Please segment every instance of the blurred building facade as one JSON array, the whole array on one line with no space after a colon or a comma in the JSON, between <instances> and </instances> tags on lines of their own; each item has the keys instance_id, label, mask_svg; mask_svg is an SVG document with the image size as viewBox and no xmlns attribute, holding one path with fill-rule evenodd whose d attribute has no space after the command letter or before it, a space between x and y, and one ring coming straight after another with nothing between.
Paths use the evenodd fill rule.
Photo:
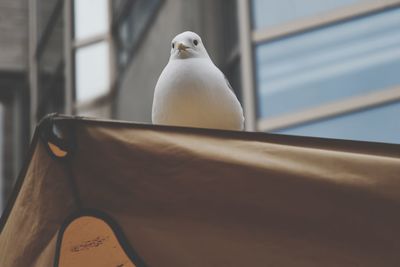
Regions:
<instances>
[{"instance_id":1,"label":"blurred building facade","mask_svg":"<svg viewBox=\"0 0 400 267\"><path fill-rule=\"evenodd\" d=\"M0 125L0 208L4 205L5 197L12 188L15 177L17 176L22 164L23 157L29 142L29 73L28 50L28 7L25 0L2 0L0 3Z\"/></svg>"},{"instance_id":2,"label":"blurred building facade","mask_svg":"<svg viewBox=\"0 0 400 267\"><path fill-rule=\"evenodd\" d=\"M0 103L0 120L3 126L0 138L1 150L0 162L2 199L5 199L21 166L29 139L38 121L46 114L52 112L150 123L153 91L159 75L168 61L171 39L182 31L191 30L200 34L212 59L228 78L245 109L246 130L395 143L400 143L400 0L332 0L327 1L307 0L155 0L0 0L0 14L7 19L0 21L0 27L8 29L7 34L0 39L0 51L0 83L2 87Z\"/></svg>"}]
</instances>

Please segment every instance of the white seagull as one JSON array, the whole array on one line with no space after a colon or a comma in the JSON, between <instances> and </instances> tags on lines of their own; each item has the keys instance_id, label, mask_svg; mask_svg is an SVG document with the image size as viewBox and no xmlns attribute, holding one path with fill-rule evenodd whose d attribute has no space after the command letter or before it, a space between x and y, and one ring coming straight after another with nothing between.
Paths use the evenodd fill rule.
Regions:
<instances>
[{"instance_id":1,"label":"white seagull","mask_svg":"<svg viewBox=\"0 0 400 267\"><path fill-rule=\"evenodd\" d=\"M178 35L172 40L171 47L170 58L168 63L162 72L159 78L155 88L152 111L152 120L153 124L157 124L220 129L237 130L243 130L244 124L243 110L228 81L224 75L215 65L210 58L204 46L200 37L194 32L187 31Z\"/></svg>"}]
</instances>

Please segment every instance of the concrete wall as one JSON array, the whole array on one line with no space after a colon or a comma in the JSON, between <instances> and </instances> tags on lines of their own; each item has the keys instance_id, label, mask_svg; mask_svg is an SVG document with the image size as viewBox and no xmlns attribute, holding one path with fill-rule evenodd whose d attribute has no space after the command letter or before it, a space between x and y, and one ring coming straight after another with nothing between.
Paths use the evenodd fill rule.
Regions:
<instances>
[{"instance_id":1,"label":"concrete wall","mask_svg":"<svg viewBox=\"0 0 400 267\"><path fill-rule=\"evenodd\" d=\"M141 122L151 122L151 112L154 88L161 72L169 60L170 44L173 37L179 33L188 30L194 31L200 34L211 57L218 66L221 50L221 45L219 45L219 28L218 17L221 6L221 1L211 0L166 0L161 6L155 18L144 35L140 45L134 55L129 67L125 73L116 102L115 111L117 119Z\"/></svg>"},{"instance_id":2,"label":"concrete wall","mask_svg":"<svg viewBox=\"0 0 400 267\"><path fill-rule=\"evenodd\" d=\"M26 70L28 62L28 1L24 0L1 0L0 3L0 71L17 71Z\"/></svg>"}]
</instances>

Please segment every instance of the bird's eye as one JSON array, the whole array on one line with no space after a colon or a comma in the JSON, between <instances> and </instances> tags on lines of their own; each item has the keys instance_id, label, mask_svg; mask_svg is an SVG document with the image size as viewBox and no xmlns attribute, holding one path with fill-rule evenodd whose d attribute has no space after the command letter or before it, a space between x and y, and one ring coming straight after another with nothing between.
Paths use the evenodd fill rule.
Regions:
<instances>
[{"instance_id":1,"label":"bird's eye","mask_svg":"<svg viewBox=\"0 0 400 267\"><path fill-rule=\"evenodd\" d=\"M193 43L196 47L198 44L198 40L196 39L195 40L194 38Z\"/></svg>"},{"instance_id":2,"label":"bird's eye","mask_svg":"<svg viewBox=\"0 0 400 267\"><path fill-rule=\"evenodd\" d=\"M175 44L175 43L172 43L172 47L174 50Z\"/></svg>"}]
</instances>

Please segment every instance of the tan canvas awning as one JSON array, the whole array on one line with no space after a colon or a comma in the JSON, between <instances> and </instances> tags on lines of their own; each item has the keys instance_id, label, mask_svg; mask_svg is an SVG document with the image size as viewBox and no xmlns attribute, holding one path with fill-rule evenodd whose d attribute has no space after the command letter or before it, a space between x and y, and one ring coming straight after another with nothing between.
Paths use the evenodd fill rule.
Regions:
<instances>
[{"instance_id":1,"label":"tan canvas awning","mask_svg":"<svg viewBox=\"0 0 400 267\"><path fill-rule=\"evenodd\" d=\"M158 266L162 267L217 266L400 266L400 145L395 145L265 134L158 126L52 116L43 121L38 128L32 143L29 159L17 183L13 196L2 217L0 241L0 266L8 267L77 266Z\"/></svg>"}]
</instances>

